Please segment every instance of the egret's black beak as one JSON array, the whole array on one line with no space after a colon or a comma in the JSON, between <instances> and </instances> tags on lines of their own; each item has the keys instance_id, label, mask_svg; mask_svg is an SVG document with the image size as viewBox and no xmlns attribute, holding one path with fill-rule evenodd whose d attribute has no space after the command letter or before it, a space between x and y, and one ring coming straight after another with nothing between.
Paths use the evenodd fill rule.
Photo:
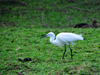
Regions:
<instances>
[{"instance_id":1,"label":"egret's black beak","mask_svg":"<svg viewBox=\"0 0 100 75\"><path fill-rule=\"evenodd\" d=\"M47 36L47 35L45 35L40 38L48 37Z\"/></svg>"}]
</instances>

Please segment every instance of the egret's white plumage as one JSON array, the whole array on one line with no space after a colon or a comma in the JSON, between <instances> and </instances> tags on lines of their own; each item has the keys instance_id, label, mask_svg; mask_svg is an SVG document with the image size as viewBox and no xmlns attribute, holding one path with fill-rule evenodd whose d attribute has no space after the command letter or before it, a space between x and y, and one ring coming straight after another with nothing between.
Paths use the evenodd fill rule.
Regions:
<instances>
[{"instance_id":1,"label":"egret's white plumage","mask_svg":"<svg viewBox=\"0 0 100 75\"><path fill-rule=\"evenodd\" d=\"M67 44L69 47L71 51L73 50L70 48L69 43L73 44L74 43L74 41L77 41L77 40L83 40L83 38L81 34L80 35L79 34L74 34L74 33L66 33L66 32L60 33L56 36L56 39L55 39L55 34L53 32L50 32L46 35L44 37L48 36L47 37L50 37L50 41L53 44L57 46L62 47L63 46L63 43L65 45ZM63 57L63 59L66 51L66 48L65 48L65 51ZM55 40L54 40L55 39ZM66 46L65 46L66 47ZM72 56L72 55L71 56Z\"/></svg>"}]
</instances>

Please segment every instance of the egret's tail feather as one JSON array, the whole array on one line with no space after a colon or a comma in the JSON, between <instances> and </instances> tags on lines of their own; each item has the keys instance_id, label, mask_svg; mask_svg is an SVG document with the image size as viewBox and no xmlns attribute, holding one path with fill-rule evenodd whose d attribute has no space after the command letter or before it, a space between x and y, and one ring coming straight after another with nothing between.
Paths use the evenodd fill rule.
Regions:
<instances>
[{"instance_id":1,"label":"egret's tail feather","mask_svg":"<svg viewBox=\"0 0 100 75\"><path fill-rule=\"evenodd\" d=\"M78 34L81 36L82 36L82 34Z\"/></svg>"},{"instance_id":2,"label":"egret's tail feather","mask_svg":"<svg viewBox=\"0 0 100 75\"><path fill-rule=\"evenodd\" d=\"M84 40L84 37L83 39L82 34L79 34L80 38L80 40Z\"/></svg>"}]
</instances>

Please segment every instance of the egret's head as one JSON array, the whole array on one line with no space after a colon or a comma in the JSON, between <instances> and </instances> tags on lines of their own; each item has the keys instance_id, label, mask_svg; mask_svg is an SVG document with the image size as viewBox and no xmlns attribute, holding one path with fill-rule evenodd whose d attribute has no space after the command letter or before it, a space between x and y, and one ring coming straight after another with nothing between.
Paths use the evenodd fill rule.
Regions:
<instances>
[{"instance_id":1,"label":"egret's head","mask_svg":"<svg viewBox=\"0 0 100 75\"><path fill-rule=\"evenodd\" d=\"M55 36L53 32L50 32L46 35L42 36L42 38L45 37L50 37Z\"/></svg>"}]
</instances>

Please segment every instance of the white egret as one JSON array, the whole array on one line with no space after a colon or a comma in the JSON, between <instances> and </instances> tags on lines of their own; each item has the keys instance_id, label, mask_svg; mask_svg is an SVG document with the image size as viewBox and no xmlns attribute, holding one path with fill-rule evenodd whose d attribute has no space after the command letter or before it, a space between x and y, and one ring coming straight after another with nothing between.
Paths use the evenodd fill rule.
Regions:
<instances>
[{"instance_id":1,"label":"white egret","mask_svg":"<svg viewBox=\"0 0 100 75\"><path fill-rule=\"evenodd\" d=\"M73 59L72 54L72 50L69 44L69 43L74 44L73 42L79 40L83 40L83 38L81 34L80 35L78 34L70 33L62 32L64 33L60 33L56 36L56 40L55 38L55 34L53 32L49 32L47 35L43 36L42 35L42 39L44 37L50 37L50 42L55 45L61 47L62 47L64 43L65 49L62 59L64 59L64 56L66 52L66 43L69 47L71 52L71 59ZM55 39L55 40L54 41L54 39Z\"/></svg>"}]
</instances>

